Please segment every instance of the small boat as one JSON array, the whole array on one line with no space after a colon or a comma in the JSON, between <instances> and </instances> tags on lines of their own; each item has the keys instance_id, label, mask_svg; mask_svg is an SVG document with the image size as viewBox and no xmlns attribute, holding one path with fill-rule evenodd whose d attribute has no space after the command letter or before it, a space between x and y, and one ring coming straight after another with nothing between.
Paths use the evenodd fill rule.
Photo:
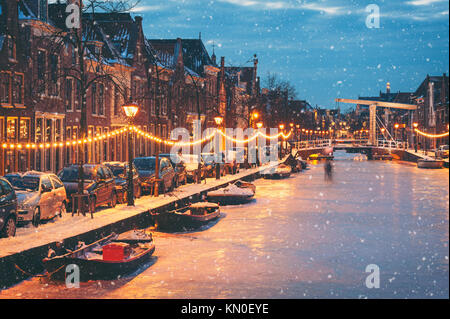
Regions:
<instances>
[{"instance_id":1,"label":"small boat","mask_svg":"<svg viewBox=\"0 0 450 319\"><path fill-rule=\"evenodd\" d=\"M228 185L227 187L223 188L213 191L207 193L207 199L211 202L218 203L221 205L236 205L246 203L252 200L255 194L256 190L256 186L251 183L241 181L237 181L236 183Z\"/></svg>"},{"instance_id":2,"label":"small boat","mask_svg":"<svg viewBox=\"0 0 450 319\"><path fill-rule=\"evenodd\" d=\"M444 161L442 160L437 160L430 158L426 158L424 159L419 159L417 163L418 167L418 168L433 169L439 169L443 168L444 164Z\"/></svg>"},{"instance_id":3,"label":"small boat","mask_svg":"<svg viewBox=\"0 0 450 319\"><path fill-rule=\"evenodd\" d=\"M49 256L43 260L43 264L50 277L55 280L65 280L66 271L66 267L70 265L76 265L79 267L80 281L97 280L112 280L131 273L135 271L149 259L155 251L155 247L151 233L143 231L131 231L120 235L112 234L97 241L89 245L82 244L73 251L69 251L62 255L55 255L53 250L49 250Z\"/></svg>"},{"instance_id":4,"label":"small boat","mask_svg":"<svg viewBox=\"0 0 450 319\"><path fill-rule=\"evenodd\" d=\"M220 216L220 209L219 204L207 202L199 202L177 210L154 214L155 220L155 225L159 230L174 231L183 231L195 229L207 224Z\"/></svg>"},{"instance_id":5,"label":"small boat","mask_svg":"<svg viewBox=\"0 0 450 319\"><path fill-rule=\"evenodd\" d=\"M290 166L284 164L280 164L275 167L267 168L261 171L260 174L263 178L268 179L275 179L286 178L290 176L292 172L292 170Z\"/></svg>"}]
</instances>

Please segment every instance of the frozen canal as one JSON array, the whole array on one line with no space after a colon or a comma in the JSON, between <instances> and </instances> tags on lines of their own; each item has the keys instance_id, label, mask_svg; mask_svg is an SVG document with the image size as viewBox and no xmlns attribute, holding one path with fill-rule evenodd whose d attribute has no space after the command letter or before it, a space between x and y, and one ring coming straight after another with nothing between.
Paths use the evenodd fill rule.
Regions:
<instances>
[{"instance_id":1,"label":"frozen canal","mask_svg":"<svg viewBox=\"0 0 450 319\"><path fill-rule=\"evenodd\" d=\"M199 232L184 234L169 234L155 233L156 251L152 262L135 276L111 282L91 282L82 284L81 289L70 289L35 278L22 283L0 293L0 298L400 298L448 298L449 294L449 189L448 170L420 170L410 163L355 161L356 154L336 153L335 172L332 182L325 182L322 164L312 165L310 170L280 181L258 180L256 202L243 206L222 208L223 216L214 226ZM365 271L368 264L376 264L380 270L380 289L367 289L365 282L368 275Z\"/></svg>"}]
</instances>

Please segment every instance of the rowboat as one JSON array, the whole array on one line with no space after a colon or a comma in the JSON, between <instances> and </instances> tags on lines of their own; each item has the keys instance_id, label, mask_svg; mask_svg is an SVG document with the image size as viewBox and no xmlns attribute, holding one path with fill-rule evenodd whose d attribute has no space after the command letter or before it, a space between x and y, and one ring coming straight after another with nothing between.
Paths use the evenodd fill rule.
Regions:
<instances>
[{"instance_id":1,"label":"rowboat","mask_svg":"<svg viewBox=\"0 0 450 319\"><path fill-rule=\"evenodd\" d=\"M419 159L417 163L418 167L418 168L433 169L439 169L443 168L444 164L444 161L442 160L437 160L430 158L426 158L424 159Z\"/></svg>"},{"instance_id":2,"label":"rowboat","mask_svg":"<svg viewBox=\"0 0 450 319\"><path fill-rule=\"evenodd\" d=\"M155 219L155 225L158 230L173 231L183 231L195 229L207 224L212 221L217 219L220 215L220 209L219 204L207 202L199 202L177 210L153 214Z\"/></svg>"},{"instance_id":3,"label":"rowboat","mask_svg":"<svg viewBox=\"0 0 450 319\"><path fill-rule=\"evenodd\" d=\"M208 201L221 204L219 205L236 205L246 203L252 200L255 194L256 188L254 184L246 182L241 181L237 181L236 183L228 185L227 187L223 188L213 191L207 192L207 197Z\"/></svg>"},{"instance_id":4,"label":"rowboat","mask_svg":"<svg viewBox=\"0 0 450 319\"><path fill-rule=\"evenodd\" d=\"M81 243L80 247L71 252L71 250L62 255L55 255L53 250L49 250L49 256L43 260L43 264L49 276L55 280L64 280L66 276L66 270L69 265L75 265L79 267L80 281L97 280L112 280L131 273L135 271L146 262L147 262L154 252L155 248L151 234L144 231L131 231L120 235L114 233L88 245Z\"/></svg>"}]
</instances>

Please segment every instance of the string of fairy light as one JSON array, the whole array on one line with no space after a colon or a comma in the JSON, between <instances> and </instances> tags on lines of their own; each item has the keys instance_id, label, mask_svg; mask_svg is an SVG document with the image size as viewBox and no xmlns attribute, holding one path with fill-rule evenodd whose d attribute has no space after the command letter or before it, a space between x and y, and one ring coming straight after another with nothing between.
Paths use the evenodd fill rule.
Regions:
<instances>
[{"instance_id":1,"label":"string of fairy light","mask_svg":"<svg viewBox=\"0 0 450 319\"><path fill-rule=\"evenodd\" d=\"M293 132L293 129L287 133L281 132L275 135L267 135L259 131L252 136L246 139L237 139L228 135L220 129L216 129L210 134L198 140L187 142L178 141L178 142L157 137L149 133L145 132L134 126L129 126L105 134L87 138L67 141L63 141L52 143L1 143L1 149L16 149L20 150L47 149L54 148L71 147L99 142L130 132L134 132L140 136L146 139L159 144L163 144L171 146L193 146L204 143L214 138L218 134L222 135L225 138L236 143L243 144L249 143L260 136L268 140L271 140L281 138L285 140L290 138Z\"/></svg>"},{"instance_id":2,"label":"string of fairy light","mask_svg":"<svg viewBox=\"0 0 450 319\"><path fill-rule=\"evenodd\" d=\"M449 136L449 132L447 132L440 134L431 134L424 132L421 131L417 129L415 129L415 132L420 135L428 138L432 138L434 139L441 138Z\"/></svg>"}]
</instances>

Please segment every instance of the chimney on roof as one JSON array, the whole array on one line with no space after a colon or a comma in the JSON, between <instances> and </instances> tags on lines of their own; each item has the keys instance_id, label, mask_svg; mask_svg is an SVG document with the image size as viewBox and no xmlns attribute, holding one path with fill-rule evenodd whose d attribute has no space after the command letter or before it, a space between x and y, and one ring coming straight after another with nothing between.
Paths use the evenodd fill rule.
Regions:
<instances>
[{"instance_id":1,"label":"chimney on roof","mask_svg":"<svg viewBox=\"0 0 450 319\"><path fill-rule=\"evenodd\" d=\"M257 56L258 55L254 54L254 61L253 59L254 64L253 73L252 86L252 90L251 94L254 95L256 95L257 91L257 71L258 61Z\"/></svg>"},{"instance_id":2,"label":"chimney on roof","mask_svg":"<svg viewBox=\"0 0 450 319\"><path fill-rule=\"evenodd\" d=\"M221 76L223 80L225 73L225 57L221 57L221 68L220 66L221 72Z\"/></svg>"},{"instance_id":3,"label":"chimney on roof","mask_svg":"<svg viewBox=\"0 0 450 319\"><path fill-rule=\"evenodd\" d=\"M211 57L212 61L214 66L216 66L216 60L215 49L215 45L213 41L213 53Z\"/></svg>"}]
</instances>

